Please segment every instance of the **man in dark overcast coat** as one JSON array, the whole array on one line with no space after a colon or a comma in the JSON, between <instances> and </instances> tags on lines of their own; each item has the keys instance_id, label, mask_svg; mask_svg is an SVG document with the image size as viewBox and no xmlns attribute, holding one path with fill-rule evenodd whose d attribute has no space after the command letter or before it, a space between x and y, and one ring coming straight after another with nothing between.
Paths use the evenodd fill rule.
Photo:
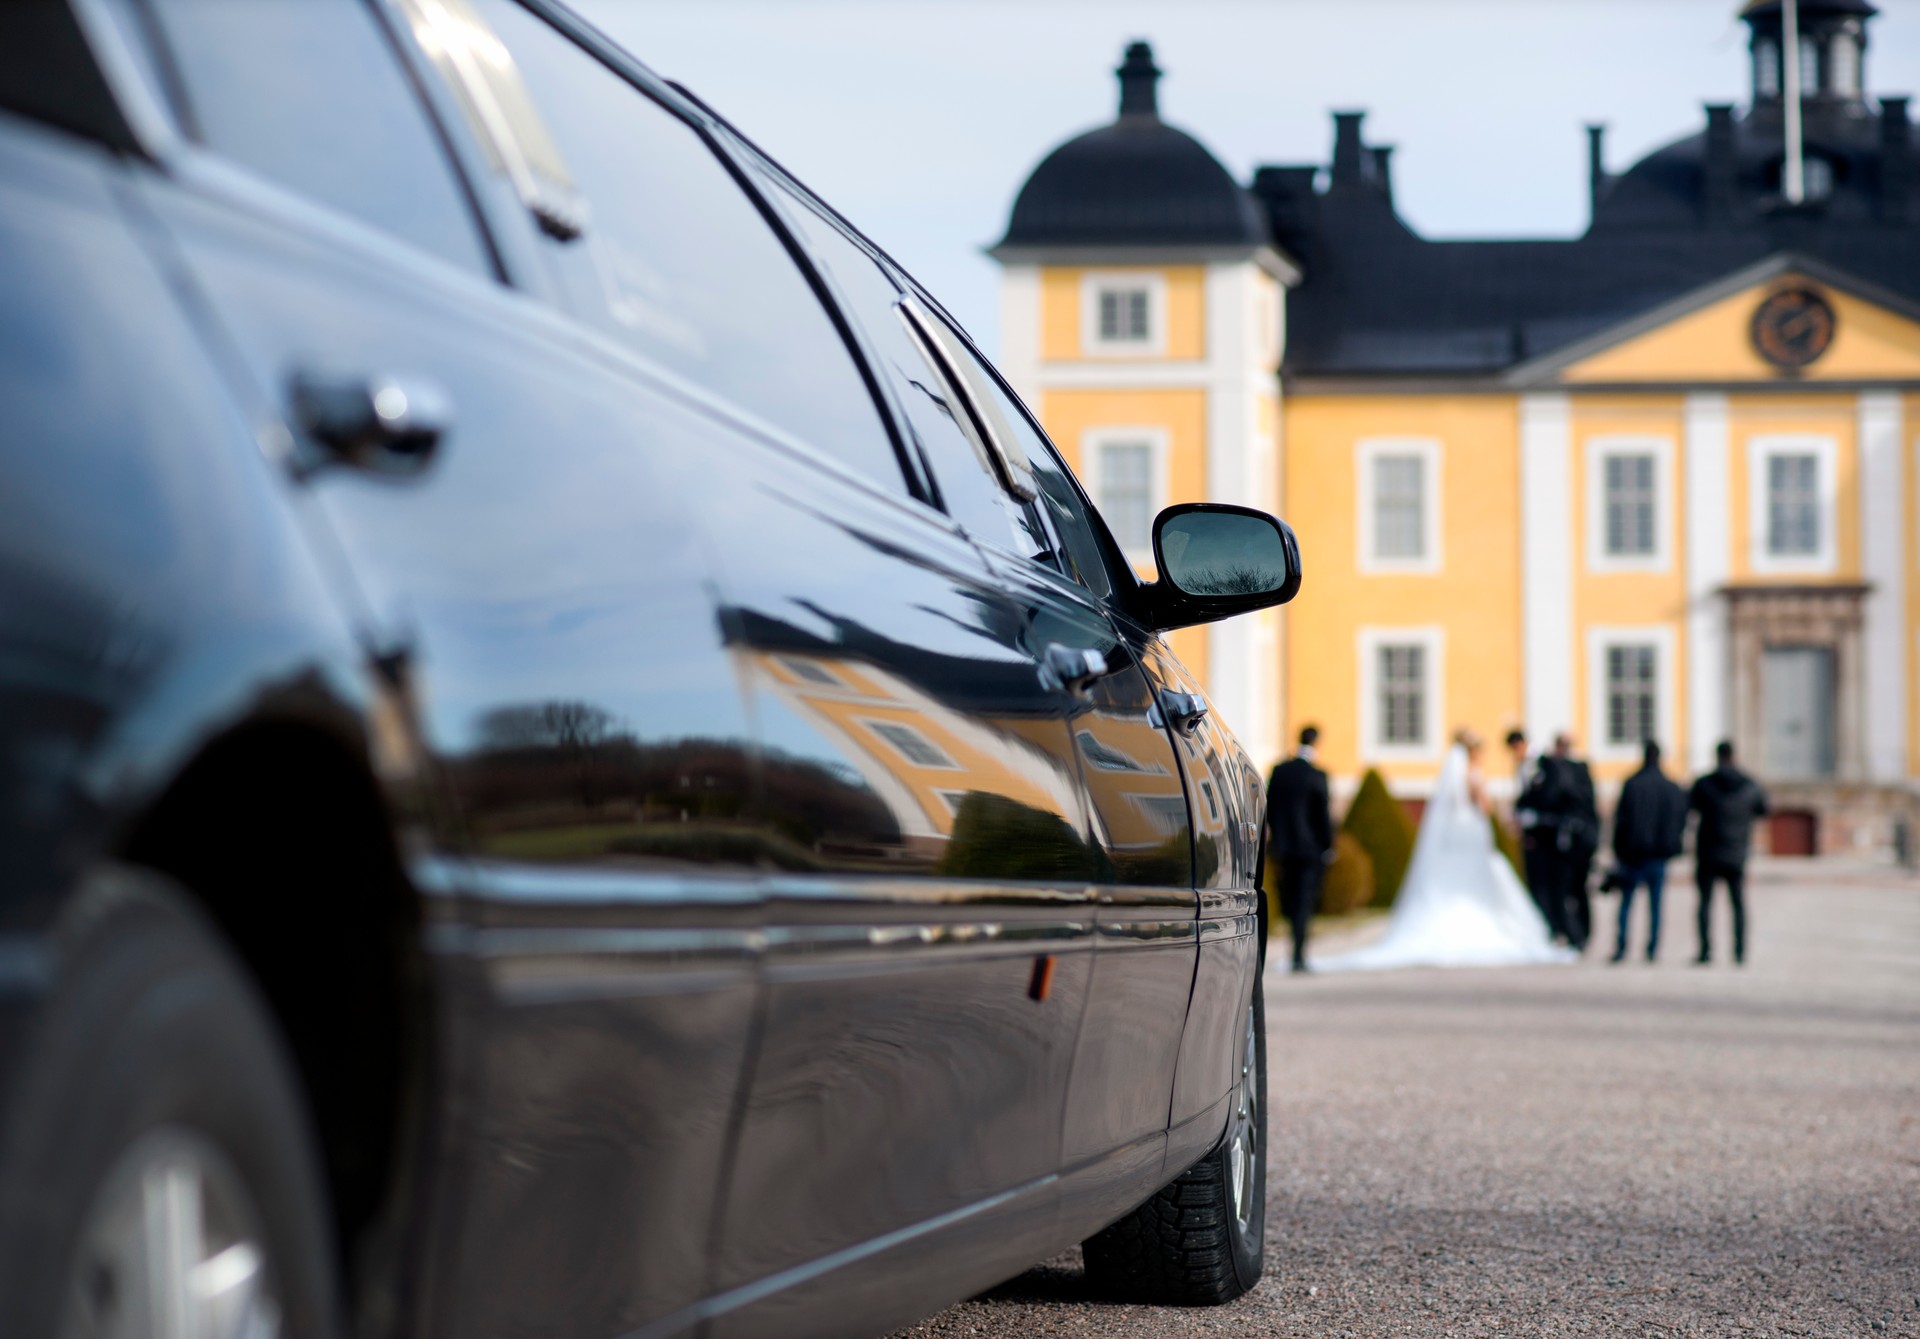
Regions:
<instances>
[{"instance_id":1,"label":"man in dark overcast coat","mask_svg":"<svg viewBox=\"0 0 1920 1339\"><path fill-rule=\"evenodd\" d=\"M1321 884L1334 847L1327 775L1313 763L1319 730L1310 724L1300 731L1298 754L1274 767L1269 779L1267 802L1268 854L1276 863L1282 912L1289 922L1292 939L1292 971L1306 971L1305 951L1310 922L1318 907Z\"/></svg>"},{"instance_id":2,"label":"man in dark overcast coat","mask_svg":"<svg viewBox=\"0 0 1920 1339\"><path fill-rule=\"evenodd\" d=\"M1619 963L1626 957L1630 908L1636 891L1643 883L1647 890L1650 919L1646 952L1648 963L1656 959L1660 929L1662 899L1667 861L1681 853L1688 814L1687 793L1660 770L1661 749L1655 741L1645 742L1643 766L1624 782L1614 816L1613 842L1621 900L1612 962Z\"/></svg>"},{"instance_id":3,"label":"man in dark overcast coat","mask_svg":"<svg viewBox=\"0 0 1920 1339\"><path fill-rule=\"evenodd\" d=\"M1749 852L1753 822L1768 812L1767 796L1757 783L1734 765L1734 748L1728 740L1716 745L1717 769L1697 779L1689 795L1689 807L1701 815L1695 841L1696 881L1699 895L1697 921L1700 965L1710 963L1710 908L1715 883L1725 882L1733 914L1733 952L1736 965L1744 961L1746 933L1744 898L1744 867Z\"/></svg>"}]
</instances>

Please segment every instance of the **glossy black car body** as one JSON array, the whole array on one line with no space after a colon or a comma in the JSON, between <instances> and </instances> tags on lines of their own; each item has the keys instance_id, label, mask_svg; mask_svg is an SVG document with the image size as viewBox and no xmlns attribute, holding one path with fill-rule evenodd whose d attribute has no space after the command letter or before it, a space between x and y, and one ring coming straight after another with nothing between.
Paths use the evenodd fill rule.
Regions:
<instances>
[{"instance_id":1,"label":"glossy black car body","mask_svg":"<svg viewBox=\"0 0 1920 1339\"><path fill-rule=\"evenodd\" d=\"M204 912L259 986L300 1070L353 1315L362 1332L434 1335L876 1334L1099 1231L1221 1144L1240 1091L1261 944L1258 776L1149 625L1154 610L1052 449L933 299L715 116L547 2L43 0L0 17L0 870L0 1156L46 1002L65 988L74 908L101 879L137 870ZM478 68L482 38L504 42L521 75Z\"/></svg>"}]
</instances>

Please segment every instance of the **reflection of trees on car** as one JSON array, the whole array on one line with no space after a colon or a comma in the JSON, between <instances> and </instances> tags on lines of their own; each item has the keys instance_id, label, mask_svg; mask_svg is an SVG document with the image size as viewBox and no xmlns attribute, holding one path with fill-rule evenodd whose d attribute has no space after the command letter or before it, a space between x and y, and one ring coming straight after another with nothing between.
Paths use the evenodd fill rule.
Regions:
<instances>
[{"instance_id":1,"label":"reflection of trees on car","mask_svg":"<svg viewBox=\"0 0 1920 1339\"><path fill-rule=\"evenodd\" d=\"M958 804L950 841L938 869L943 876L961 878L1062 879L1099 882L1112 878L1106 860L1057 815L1025 805L1003 796L970 790Z\"/></svg>"}]
</instances>

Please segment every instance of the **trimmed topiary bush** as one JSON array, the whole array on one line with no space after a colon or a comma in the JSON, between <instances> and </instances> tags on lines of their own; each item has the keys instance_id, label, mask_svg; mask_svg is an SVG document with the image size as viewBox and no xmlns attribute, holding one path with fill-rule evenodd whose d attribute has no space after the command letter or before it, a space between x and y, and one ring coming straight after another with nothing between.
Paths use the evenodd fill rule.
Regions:
<instances>
[{"instance_id":1,"label":"trimmed topiary bush","mask_svg":"<svg viewBox=\"0 0 1920 1339\"><path fill-rule=\"evenodd\" d=\"M1323 914L1335 916L1348 914L1369 905L1375 897L1375 881L1373 863L1365 849L1351 833L1343 831L1336 834L1335 854L1325 873L1320 908Z\"/></svg>"},{"instance_id":2,"label":"trimmed topiary bush","mask_svg":"<svg viewBox=\"0 0 1920 1339\"><path fill-rule=\"evenodd\" d=\"M1523 851L1516 830L1497 815L1491 817L1495 844L1501 853L1505 856L1524 886L1526 882Z\"/></svg>"},{"instance_id":3,"label":"trimmed topiary bush","mask_svg":"<svg viewBox=\"0 0 1920 1339\"><path fill-rule=\"evenodd\" d=\"M1412 854L1416 832L1415 825L1403 805L1391 795L1377 769L1368 769L1343 821L1342 831L1352 835L1371 860L1375 887L1373 906L1391 906L1398 893Z\"/></svg>"}]
</instances>

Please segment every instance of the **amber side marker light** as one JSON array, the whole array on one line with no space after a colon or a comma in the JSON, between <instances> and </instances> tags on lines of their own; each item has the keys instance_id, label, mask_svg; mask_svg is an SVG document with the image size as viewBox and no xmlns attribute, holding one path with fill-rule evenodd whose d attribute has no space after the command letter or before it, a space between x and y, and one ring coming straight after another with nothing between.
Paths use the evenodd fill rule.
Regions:
<instances>
[{"instance_id":1,"label":"amber side marker light","mask_svg":"<svg viewBox=\"0 0 1920 1339\"><path fill-rule=\"evenodd\" d=\"M1045 1001L1050 994L1055 968L1055 960L1053 955L1043 955L1036 959L1030 979L1028 991L1029 998L1037 1002Z\"/></svg>"}]
</instances>

